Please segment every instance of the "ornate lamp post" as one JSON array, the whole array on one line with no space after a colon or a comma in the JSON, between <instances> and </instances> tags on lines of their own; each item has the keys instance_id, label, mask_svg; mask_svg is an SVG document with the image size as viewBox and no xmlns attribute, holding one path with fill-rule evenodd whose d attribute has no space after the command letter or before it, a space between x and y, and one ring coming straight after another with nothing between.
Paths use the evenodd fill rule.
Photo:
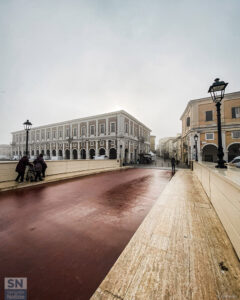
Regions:
<instances>
[{"instance_id":1,"label":"ornate lamp post","mask_svg":"<svg viewBox=\"0 0 240 300\"><path fill-rule=\"evenodd\" d=\"M194 135L195 147L195 153L196 151L195 161L198 161L198 152L197 147L198 135L196 134Z\"/></svg>"},{"instance_id":2,"label":"ornate lamp post","mask_svg":"<svg viewBox=\"0 0 240 300\"><path fill-rule=\"evenodd\" d=\"M26 156L28 156L28 144L29 132L31 129L32 123L27 120L24 124L23 122L24 128L26 131Z\"/></svg>"},{"instance_id":3,"label":"ornate lamp post","mask_svg":"<svg viewBox=\"0 0 240 300\"><path fill-rule=\"evenodd\" d=\"M219 78L216 78L214 82L209 88L208 93L210 93L213 101L216 105L217 111L217 115L218 135L218 155L217 153L218 159L218 163L216 167L219 168L228 168L225 166L225 162L223 159L224 154L223 151L222 143L221 126L221 102L224 97L225 89L228 84L223 81L220 81Z\"/></svg>"}]
</instances>

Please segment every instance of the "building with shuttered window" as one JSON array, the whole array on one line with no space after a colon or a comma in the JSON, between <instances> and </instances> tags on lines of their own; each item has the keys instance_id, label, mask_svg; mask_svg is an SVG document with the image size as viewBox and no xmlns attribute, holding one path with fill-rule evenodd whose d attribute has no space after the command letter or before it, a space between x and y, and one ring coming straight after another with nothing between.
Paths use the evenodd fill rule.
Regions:
<instances>
[{"instance_id":1,"label":"building with shuttered window","mask_svg":"<svg viewBox=\"0 0 240 300\"><path fill-rule=\"evenodd\" d=\"M217 160L218 135L217 128L217 118L216 107L210 96L206 98L203 98L189 101L181 117L182 125L182 159L184 162L192 160L195 160L195 146L194 135L197 134L198 138L197 148L198 152L199 160L206 161L216 162ZM240 155L240 92L235 92L226 94L222 102L221 109L222 135L224 158L226 161L230 161L235 157Z\"/></svg>"}]
</instances>

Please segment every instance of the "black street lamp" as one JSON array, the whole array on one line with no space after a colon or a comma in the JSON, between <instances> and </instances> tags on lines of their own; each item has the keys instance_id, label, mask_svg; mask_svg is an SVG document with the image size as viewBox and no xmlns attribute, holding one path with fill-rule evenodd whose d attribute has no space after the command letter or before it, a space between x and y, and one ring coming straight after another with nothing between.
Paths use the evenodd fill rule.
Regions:
<instances>
[{"instance_id":1,"label":"black street lamp","mask_svg":"<svg viewBox=\"0 0 240 300\"><path fill-rule=\"evenodd\" d=\"M198 161L198 153L197 146L198 136L196 133L194 136L195 146L196 156L195 157L195 161Z\"/></svg>"},{"instance_id":2,"label":"black street lamp","mask_svg":"<svg viewBox=\"0 0 240 300\"><path fill-rule=\"evenodd\" d=\"M216 78L214 82L210 87L208 91L208 93L211 93L211 96L213 101L216 105L217 111L217 115L218 135L218 155L217 153L218 159L218 163L216 167L219 168L228 168L225 166L225 162L223 159L224 156L222 144L221 125L221 102L224 97L225 89L228 84L223 81L220 81L219 78Z\"/></svg>"},{"instance_id":3,"label":"black street lamp","mask_svg":"<svg viewBox=\"0 0 240 300\"><path fill-rule=\"evenodd\" d=\"M23 122L24 128L26 131L26 156L28 156L28 144L29 132L31 129L32 123L27 120L24 124Z\"/></svg>"}]
</instances>

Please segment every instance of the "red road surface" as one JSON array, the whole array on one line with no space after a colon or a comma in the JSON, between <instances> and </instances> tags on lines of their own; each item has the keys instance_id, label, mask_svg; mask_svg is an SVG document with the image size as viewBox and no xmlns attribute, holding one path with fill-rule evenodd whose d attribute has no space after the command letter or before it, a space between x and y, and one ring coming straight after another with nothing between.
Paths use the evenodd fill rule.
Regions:
<instances>
[{"instance_id":1,"label":"red road surface","mask_svg":"<svg viewBox=\"0 0 240 300\"><path fill-rule=\"evenodd\" d=\"M3 299L4 277L28 277L28 300L62 300L89 299L106 275L133 235L171 177L170 171L148 169L129 169L120 171L105 173L64 182L44 185L37 187L4 193L0 194L0 299Z\"/></svg>"}]
</instances>

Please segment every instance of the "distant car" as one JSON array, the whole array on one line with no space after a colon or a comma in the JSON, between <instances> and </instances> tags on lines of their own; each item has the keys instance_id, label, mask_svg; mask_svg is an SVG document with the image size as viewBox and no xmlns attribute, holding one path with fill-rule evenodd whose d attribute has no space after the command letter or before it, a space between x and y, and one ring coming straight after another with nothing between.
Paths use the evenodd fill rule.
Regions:
<instances>
[{"instance_id":1,"label":"distant car","mask_svg":"<svg viewBox=\"0 0 240 300\"><path fill-rule=\"evenodd\" d=\"M20 158L18 155L14 155L12 159L13 160L19 160Z\"/></svg>"},{"instance_id":2,"label":"distant car","mask_svg":"<svg viewBox=\"0 0 240 300\"><path fill-rule=\"evenodd\" d=\"M105 155L101 155L99 156L94 156L94 159L97 160L103 160L109 158Z\"/></svg>"},{"instance_id":3,"label":"distant car","mask_svg":"<svg viewBox=\"0 0 240 300\"><path fill-rule=\"evenodd\" d=\"M230 167L232 164L232 166L236 166L236 167L240 168L240 156L235 157L231 162L229 162Z\"/></svg>"}]
</instances>

